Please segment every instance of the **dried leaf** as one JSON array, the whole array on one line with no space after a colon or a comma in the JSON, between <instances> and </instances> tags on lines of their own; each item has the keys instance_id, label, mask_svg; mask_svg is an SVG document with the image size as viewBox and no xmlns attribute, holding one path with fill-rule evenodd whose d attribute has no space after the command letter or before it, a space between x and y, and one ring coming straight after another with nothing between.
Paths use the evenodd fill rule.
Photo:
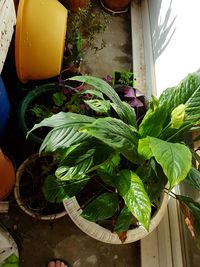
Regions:
<instances>
[{"instance_id":1,"label":"dried leaf","mask_svg":"<svg viewBox=\"0 0 200 267\"><path fill-rule=\"evenodd\" d=\"M127 231L124 232L121 232L117 233L119 238L123 244L127 238Z\"/></svg>"}]
</instances>

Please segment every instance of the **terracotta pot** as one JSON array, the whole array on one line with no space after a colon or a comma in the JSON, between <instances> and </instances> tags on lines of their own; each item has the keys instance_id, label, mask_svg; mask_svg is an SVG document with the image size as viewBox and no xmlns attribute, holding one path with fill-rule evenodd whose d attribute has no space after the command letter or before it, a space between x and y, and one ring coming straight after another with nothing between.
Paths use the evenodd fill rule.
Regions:
<instances>
[{"instance_id":1,"label":"terracotta pot","mask_svg":"<svg viewBox=\"0 0 200 267\"><path fill-rule=\"evenodd\" d=\"M88 5L90 1L88 0L62 0L60 1L68 10L75 11L75 12L79 10L79 8L86 8Z\"/></svg>"},{"instance_id":2,"label":"terracotta pot","mask_svg":"<svg viewBox=\"0 0 200 267\"><path fill-rule=\"evenodd\" d=\"M2 200L6 198L12 190L14 186L15 182L15 170L11 161L11 160L4 155L1 149L0 150L0 200Z\"/></svg>"},{"instance_id":3,"label":"terracotta pot","mask_svg":"<svg viewBox=\"0 0 200 267\"><path fill-rule=\"evenodd\" d=\"M104 8L111 12L118 13L126 12L128 9L129 5L131 1L132 0L100 0L101 3Z\"/></svg>"},{"instance_id":4,"label":"terracotta pot","mask_svg":"<svg viewBox=\"0 0 200 267\"><path fill-rule=\"evenodd\" d=\"M77 201L75 197L71 197L73 198L63 200L63 203L67 212L69 216L76 225L84 232L93 238L102 242L112 244L122 244L122 241L119 238L118 234L107 229L93 222L87 220L80 216L82 212L82 210ZM124 243L123 244L125 244L133 242L140 240L145 237L157 227L164 215L167 207L168 201L168 195L167 193L163 193L161 198L160 205L159 209L157 211L153 216L150 222L149 231L146 231L142 225L141 227L141 225L136 228L127 231L127 237Z\"/></svg>"}]
</instances>

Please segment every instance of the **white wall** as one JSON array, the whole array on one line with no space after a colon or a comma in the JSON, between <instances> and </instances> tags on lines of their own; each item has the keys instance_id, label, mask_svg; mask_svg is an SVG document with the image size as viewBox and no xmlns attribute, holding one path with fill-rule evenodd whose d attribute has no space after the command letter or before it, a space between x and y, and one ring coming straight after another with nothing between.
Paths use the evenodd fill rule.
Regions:
<instances>
[{"instance_id":1,"label":"white wall","mask_svg":"<svg viewBox=\"0 0 200 267\"><path fill-rule=\"evenodd\" d=\"M150 29L153 53L153 58L155 70L155 83L158 97L162 91L168 87L177 85L181 79L185 77L189 73L196 71L200 68L200 0L148 0L149 15L150 21Z\"/></svg>"}]
</instances>

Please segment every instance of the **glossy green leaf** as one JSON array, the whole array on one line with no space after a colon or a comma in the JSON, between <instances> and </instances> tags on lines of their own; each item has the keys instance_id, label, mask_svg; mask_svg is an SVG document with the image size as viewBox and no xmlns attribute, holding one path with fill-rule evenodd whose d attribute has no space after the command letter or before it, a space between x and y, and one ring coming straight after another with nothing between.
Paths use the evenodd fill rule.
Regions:
<instances>
[{"instance_id":1,"label":"glossy green leaf","mask_svg":"<svg viewBox=\"0 0 200 267\"><path fill-rule=\"evenodd\" d=\"M104 164L101 165L99 169L104 172L109 174L112 175L114 174L116 169L119 165L120 161L120 156L119 154L115 154L109 161L104 163Z\"/></svg>"},{"instance_id":2,"label":"glossy green leaf","mask_svg":"<svg viewBox=\"0 0 200 267\"><path fill-rule=\"evenodd\" d=\"M63 127L59 128L56 128L50 131L45 138L40 148L40 152L44 151L49 152L53 152L60 148L67 148L80 143L88 139L90 139L90 137L86 134L78 131L77 127Z\"/></svg>"},{"instance_id":3,"label":"glossy green leaf","mask_svg":"<svg viewBox=\"0 0 200 267\"><path fill-rule=\"evenodd\" d=\"M148 137L151 150L156 160L161 166L170 183L170 189L171 189L185 179L189 172L191 168L191 164L192 156L190 151L185 145L176 143L172 143L161 140L156 138L150 137Z\"/></svg>"},{"instance_id":4,"label":"glossy green leaf","mask_svg":"<svg viewBox=\"0 0 200 267\"><path fill-rule=\"evenodd\" d=\"M151 201L159 205L159 200L163 190L165 187L168 181L160 165L156 163L155 159L154 158L150 158L152 159L147 163L149 164L141 165L140 165L136 171L137 174L141 179L144 185L146 191Z\"/></svg>"},{"instance_id":5,"label":"glossy green leaf","mask_svg":"<svg viewBox=\"0 0 200 267\"><path fill-rule=\"evenodd\" d=\"M97 171L98 174L102 180L106 185L113 186L114 188L115 184L114 183L117 171L118 171L118 167L120 162L120 156L119 154L115 154L111 159L100 166Z\"/></svg>"},{"instance_id":6,"label":"glossy green leaf","mask_svg":"<svg viewBox=\"0 0 200 267\"><path fill-rule=\"evenodd\" d=\"M153 156L152 153L149 142L149 139L147 138L142 138L144 139L139 139L138 148L138 152L139 156L145 160L148 160Z\"/></svg>"},{"instance_id":7,"label":"glossy green leaf","mask_svg":"<svg viewBox=\"0 0 200 267\"><path fill-rule=\"evenodd\" d=\"M112 156L114 152L113 149L108 146L107 145L96 140L91 140L89 141L81 144L74 149L70 152L67 155L61 162L58 169L56 171L56 176L61 180L66 180L77 179L77 176L84 174L97 168Z\"/></svg>"},{"instance_id":8,"label":"glossy green leaf","mask_svg":"<svg viewBox=\"0 0 200 267\"><path fill-rule=\"evenodd\" d=\"M186 120L188 123L193 122L193 123L197 122L200 118L200 104L199 106L200 100L200 73L196 71L196 73L189 74L186 78L181 81L177 87L170 88L164 91L161 95L159 99L159 104L163 106L163 103L167 103L168 111L171 113L173 109L174 109L179 105L184 103L187 107L185 111L187 113L187 117Z\"/></svg>"},{"instance_id":9,"label":"glossy green leaf","mask_svg":"<svg viewBox=\"0 0 200 267\"><path fill-rule=\"evenodd\" d=\"M149 199L148 195L145 190L145 188L142 181L137 174L129 170L122 170L118 175L116 178L116 186L119 192L119 193L123 198L127 207L139 222L144 226L147 231L149 227L149 226L151 211L151 203Z\"/></svg>"},{"instance_id":10,"label":"glossy green leaf","mask_svg":"<svg viewBox=\"0 0 200 267\"><path fill-rule=\"evenodd\" d=\"M200 173L196 168L192 167L186 178L186 182L188 183L195 188L200 191Z\"/></svg>"},{"instance_id":11,"label":"glossy green leaf","mask_svg":"<svg viewBox=\"0 0 200 267\"><path fill-rule=\"evenodd\" d=\"M130 151L130 156L131 156L133 160L137 158L137 143L138 141L136 129L115 118L108 117L106 118L102 118L98 119L93 123L92 124L85 127L83 127L81 131L98 139L118 151L126 153Z\"/></svg>"},{"instance_id":12,"label":"glossy green leaf","mask_svg":"<svg viewBox=\"0 0 200 267\"><path fill-rule=\"evenodd\" d=\"M112 217L118 209L119 208L118 203L118 198L117 194L113 193L104 193L91 202L86 206L81 214L81 216L90 221L94 222L104 220Z\"/></svg>"},{"instance_id":13,"label":"glossy green leaf","mask_svg":"<svg viewBox=\"0 0 200 267\"><path fill-rule=\"evenodd\" d=\"M43 127L49 127L53 128L57 127L61 128L62 127L80 127L89 123L91 123L95 121L95 118L84 115L68 112L60 112L50 117L46 118L39 123L34 125L34 127L30 130L28 134L38 128Z\"/></svg>"},{"instance_id":14,"label":"glossy green leaf","mask_svg":"<svg viewBox=\"0 0 200 267\"><path fill-rule=\"evenodd\" d=\"M117 232L124 232L128 230L130 226L133 219L133 215L130 211L126 205L122 210L116 222L116 224L114 228L114 231Z\"/></svg>"},{"instance_id":15,"label":"glossy green leaf","mask_svg":"<svg viewBox=\"0 0 200 267\"><path fill-rule=\"evenodd\" d=\"M44 194L46 199L51 203L58 203L63 201L63 199L72 197L82 190L90 179L90 178L91 177L82 175L84 176L79 177L79 179L71 181L65 182L67 181L61 181L56 178L55 175L49 175L45 180L43 188L43 192Z\"/></svg>"},{"instance_id":16,"label":"glossy green leaf","mask_svg":"<svg viewBox=\"0 0 200 267\"><path fill-rule=\"evenodd\" d=\"M135 127L137 127L136 118L136 116L134 108L131 107L128 103L124 102L122 102L122 104L124 108L124 110L128 119L127 122L128 120L129 124ZM121 113L120 112L120 109L118 105L114 103L111 103L112 108L114 109L117 114Z\"/></svg>"},{"instance_id":17,"label":"glossy green leaf","mask_svg":"<svg viewBox=\"0 0 200 267\"><path fill-rule=\"evenodd\" d=\"M97 99L93 99L91 100L84 100L85 103L93 110L100 113L107 113L110 109L110 101L108 100L101 100Z\"/></svg>"},{"instance_id":18,"label":"glossy green leaf","mask_svg":"<svg viewBox=\"0 0 200 267\"><path fill-rule=\"evenodd\" d=\"M149 109L143 119L139 127L139 135L143 138L148 137L146 136L158 137L161 132L163 128L164 123L167 116L168 107L166 105L162 105L164 106L158 107L155 110Z\"/></svg>"}]
</instances>

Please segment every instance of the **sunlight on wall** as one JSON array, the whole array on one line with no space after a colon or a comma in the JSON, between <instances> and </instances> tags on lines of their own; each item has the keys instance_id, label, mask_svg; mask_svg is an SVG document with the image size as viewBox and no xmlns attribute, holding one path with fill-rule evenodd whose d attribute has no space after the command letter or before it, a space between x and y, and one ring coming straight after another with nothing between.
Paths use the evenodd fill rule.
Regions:
<instances>
[{"instance_id":1,"label":"sunlight on wall","mask_svg":"<svg viewBox=\"0 0 200 267\"><path fill-rule=\"evenodd\" d=\"M200 25L200 0L192 0L188 1L184 0L149 0L150 21L152 38L154 62L155 62L155 70L157 93L158 97L163 90L169 87L178 85L176 84L189 73L196 71L200 68Z\"/></svg>"}]
</instances>

